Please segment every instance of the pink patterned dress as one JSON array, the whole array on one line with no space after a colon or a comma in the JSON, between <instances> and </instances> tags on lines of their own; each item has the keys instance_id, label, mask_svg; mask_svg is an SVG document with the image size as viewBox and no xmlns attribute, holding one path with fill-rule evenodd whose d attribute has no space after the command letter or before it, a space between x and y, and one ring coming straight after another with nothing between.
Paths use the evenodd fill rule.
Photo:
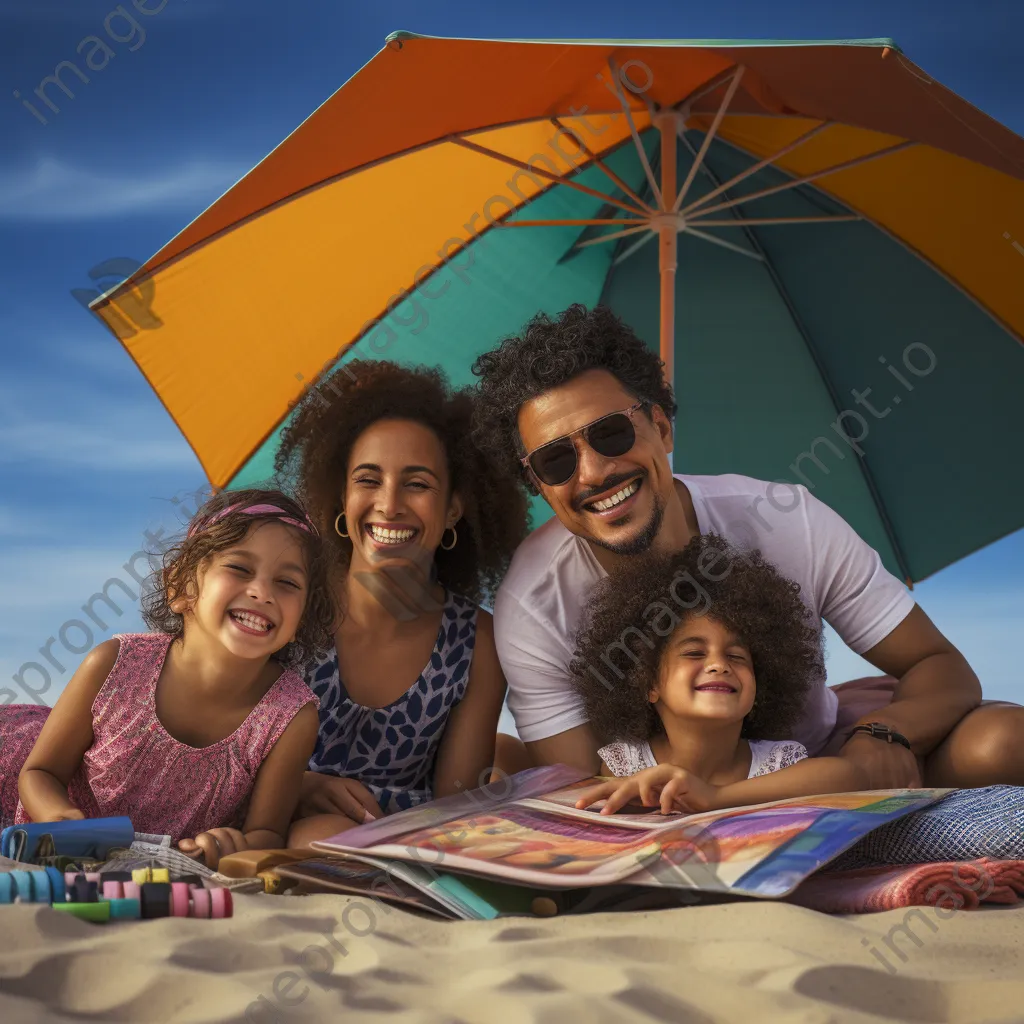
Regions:
<instances>
[{"instance_id":1,"label":"pink patterned dress","mask_svg":"<svg viewBox=\"0 0 1024 1024\"><path fill-rule=\"evenodd\" d=\"M297 712L305 705L318 700L296 671L286 669L234 733L206 747L194 748L172 738L157 718L155 707L156 685L173 638L158 634L119 634L120 647L116 662L92 706L94 740L68 789L72 802L89 817L128 815L136 831L170 835L174 842L217 826L242 827L258 769ZM51 709L33 704L0 706L0 825L30 821L18 799L17 777Z\"/></svg>"}]
</instances>

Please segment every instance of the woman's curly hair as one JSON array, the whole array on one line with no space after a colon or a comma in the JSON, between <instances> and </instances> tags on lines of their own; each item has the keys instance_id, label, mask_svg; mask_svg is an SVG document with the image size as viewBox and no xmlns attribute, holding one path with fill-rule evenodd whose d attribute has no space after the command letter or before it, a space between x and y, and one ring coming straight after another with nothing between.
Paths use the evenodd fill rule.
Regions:
<instances>
[{"instance_id":1,"label":"woman's curly hair","mask_svg":"<svg viewBox=\"0 0 1024 1024\"><path fill-rule=\"evenodd\" d=\"M696 536L683 550L670 556L646 555L631 561L629 567L602 580L589 599L590 610L578 633L571 667L574 687L581 697L591 726L602 742L648 740L664 730L648 693L658 685L661 659L672 635L690 616L706 614L743 638L751 653L757 690L753 706L743 722L742 735L754 739L786 739L803 711L807 694L825 670L821 629L814 627L799 595L799 585L783 575L757 551L739 553L718 535L710 534Z\"/></svg>"},{"instance_id":2,"label":"woman's curly hair","mask_svg":"<svg viewBox=\"0 0 1024 1024\"><path fill-rule=\"evenodd\" d=\"M333 525L342 508L350 453L358 437L379 419L404 419L423 424L439 438L447 456L451 488L463 498L463 515L457 524L458 542L451 550L438 549L435 558L438 580L449 590L479 602L495 592L514 551L526 533L526 501L516 476L505 472L502 466L487 458L473 442L471 435L475 398L470 390L452 390L440 369L423 367L408 368L389 361L354 360L334 371L315 394L308 395L285 430L274 463L279 483L294 488L320 529L334 564L348 567L352 549L350 540L338 536Z\"/></svg>"},{"instance_id":3,"label":"woman's curly hair","mask_svg":"<svg viewBox=\"0 0 1024 1024\"><path fill-rule=\"evenodd\" d=\"M664 381L662 360L630 328L607 307L598 306L591 310L580 304L572 304L555 319L541 312L534 316L519 335L505 338L497 347L477 358L471 370L480 378L475 437L479 446L510 473L521 474L520 459L526 454L518 430L518 415L522 405L554 387L558 387L589 370L603 370L613 375L627 392L646 403L647 416L651 405L659 405L670 420L677 410L670 386ZM538 493L528 478L525 485L533 493Z\"/></svg>"},{"instance_id":4,"label":"woman's curly hair","mask_svg":"<svg viewBox=\"0 0 1024 1024\"><path fill-rule=\"evenodd\" d=\"M245 514L241 510L253 505L274 505L283 510L287 517L307 521L307 514L298 503L277 490L242 489L220 492L209 499L194 515L184 536L162 553L161 566L148 578L142 599L142 616L148 628L179 638L184 634L184 616L170 609L170 604L181 595L197 595L201 585L201 576L211 556L241 542L255 524L281 521L282 517L274 514ZM325 653L334 645L333 631L336 611L328 579L326 558L321 538L305 530L293 528L293 533L302 545L307 570L307 597L295 639L274 655L274 659L287 666L301 665Z\"/></svg>"}]
</instances>

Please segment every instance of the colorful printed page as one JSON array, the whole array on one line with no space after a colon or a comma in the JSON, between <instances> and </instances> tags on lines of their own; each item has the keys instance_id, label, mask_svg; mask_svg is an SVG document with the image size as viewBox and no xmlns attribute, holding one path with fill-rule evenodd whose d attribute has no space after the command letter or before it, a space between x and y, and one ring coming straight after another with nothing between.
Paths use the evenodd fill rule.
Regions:
<instances>
[{"instance_id":1,"label":"colorful printed page","mask_svg":"<svg viewBox=\"0 0 1024 1024\"><path fill-rule=\"evenodd\" d=\"M397 904L410 906L446 918L453 916L430 895L389 871L390 863L374 863L372 858L326 857L279 866L278 872L284 877L296 880L314 890L343 892L382 898Z\"/></svg>"},{"instance_id":2,"label":"colorful printed page","mask_svg":"<svg viewBox=\"0 0 1024 1024\"><path fill-rule=\"evenodd\" d=\"M544 887L574 887L599 885L628 878L642 863L658 857L661 850L651 831L620 827L607 818L600 822L583 821L512 804L495 810L415 829L364 851L376 858L392 858L410 862L429 870L480 875ZM347 839L359 831L358 827L314 846L320 851L348 852Z\"/></svg>"},{"instance_id":3,"label":"colorful printed page","mask_svg":"<svg viewBox=\"0 0 1024 1024\"><path fill-rule=\"evenodd\" d=\"M873 828L938 800L946 790L902 790L809 797L667 819L659 815L604 816L571 808L573 792L593 781L562 765L525 771L507 781L505 798L480 790L439 801L350 830L313 846L328 852L364 851L376 857L411 862L432 871L464 873L508 880L523 885L573 888L621 882L762 896L780 896ZM475 803L475 813L465 813Z\"/></svg>"},{"instance_id":4,"label":"colorful printed page","mask_svg":"<svg viewBox=\"0 0 1024 1024\"><path fill-rule=\"evenodd\" d=\"M325 850L334 850L336 842L347 850L372 848L420 828L428 828L482 813L494 813L510 805L542 811L562 817L575 818L607 824L612 821L616 827L646 829L685 818L685 814L677 813L666 816L656 812L618 813L612 818L599 814L600 803L596 810L579 810L574 807L581 791L604 780L564 765L553 765L529 769L484 787L436 800L358 827L313 846Z\"/></svg>"},{"instance_id":5,"label":"colorful printed page","mask_svg":"<svg viewBox=\"0 0 1024 1024\"><path fill-rule=\"evenodd\" d=\"M606 822L613 821L618 827L648 829L669 822L677 822L687 817L686 812L675 812L665 815L657 811L629 811L615 813L612 818L599 812L606 801L600 801L586 809L580 809L575 806L583 791L606 779L602 777L589 777L536 798L527 797L516 800L516 806L555 813L576 819Z\"/></svg>"},{"instance_id":6,"label":"colorful printed page","mask_svg":"<svg viewBox=\"0 0 1024 1024\"><path fill-rule=\"evenodd\" d=\"M680 828L657 831L662 854L629 877L629 885L655 885L772 898L788 895L807 876L819 869L877 827L930 805L950 791L941 789L921 789L865 792L805 797L750 807L690 816Z\"/></svg>"}]
</instances>

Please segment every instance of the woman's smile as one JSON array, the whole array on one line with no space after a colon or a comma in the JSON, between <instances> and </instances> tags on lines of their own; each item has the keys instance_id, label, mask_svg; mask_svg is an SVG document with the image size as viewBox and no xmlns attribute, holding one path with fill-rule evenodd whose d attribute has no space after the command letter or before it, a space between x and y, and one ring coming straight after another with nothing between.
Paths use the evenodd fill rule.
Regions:
<instances>
[{"instance_id":1,"label":"woman's smile","mask_svg":"<svg viewBox=\"0 0 1024 1024\"><path fill-rule=\"evenodd\" d=\"M417 528L403 525L373 522L365 525L364 530L376 547L391 549L403 546L415 540L421 531Z\"/></svg>"},{"instance_id":2,"label":"woman's smile","mask_svg":"<svg viewBox=\"0 0 1024 1024\"><path fill-rule=\"evenodd\" d=\"M352 539L354 569L376 568L393 560L431 561L448 527L457 522L461 513L461 500L450 493L447 459L444 447L436 433L422 423L401 419L382 419L372 424L358 436L349 455L350 469L341 502Z\"/></svg>"}]
</instances>

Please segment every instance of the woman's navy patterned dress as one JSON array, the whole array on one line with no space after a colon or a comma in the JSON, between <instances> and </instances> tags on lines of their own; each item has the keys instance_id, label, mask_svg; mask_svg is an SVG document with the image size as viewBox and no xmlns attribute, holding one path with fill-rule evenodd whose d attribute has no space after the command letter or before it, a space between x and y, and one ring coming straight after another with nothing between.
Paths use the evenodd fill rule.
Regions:
<instances>
[{"instance_id":1,"label":"woman's navy patterned dress","mask_svg":"<svg viewBox=\"0 0 1024 1024\"><path fill-rule=\"evenodd\" d=\"M449 714L465 694L474 648L478 608L471 600L446 591L439 633L429 661L412 686L393 703L378 709L353 703L340 678L336 648L322 661L310 663L303 672L307 683L320 700L319 731L315 751L309 763L309 770L359 779L373 794L386 814L432 799L432 779L436 754Z\"/></svg>"}]
</instances>

